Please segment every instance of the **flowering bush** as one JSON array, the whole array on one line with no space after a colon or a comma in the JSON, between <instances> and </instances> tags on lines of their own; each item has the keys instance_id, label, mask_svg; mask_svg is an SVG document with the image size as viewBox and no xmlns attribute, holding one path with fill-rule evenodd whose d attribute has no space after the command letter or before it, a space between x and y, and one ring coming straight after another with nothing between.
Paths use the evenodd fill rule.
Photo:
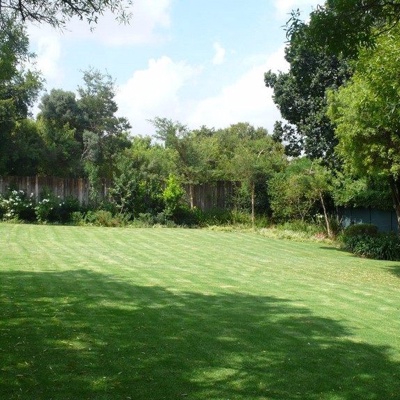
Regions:
<instances>
[{"instance_id":1,"label":"flowering bush","mask_svg":"<svg viewBox=\"0 0 400 400\"><path fill-rule=\"evenodd\" d=\"M7 220L14 220L30 222L36 221L40 223L53 222L67 223L71 221L72 213L80 210L80 206L78 200L73 198L68 198L64 200L55 196L51 193L43 193L41 200L36 202L33 192L29 196L22 190L12 190L5 196L0 196L0 219Z\"/></svg>"},{"instance_id":2,"label":"flowering bush","mask_svg":"<svg viewBox=\"0 0 400 400\"><path fill-rule=\"evenodd\" d=\"M33 193L31 193L29 197L24 191L20 190L13 190L5 197L0 197L0 207L2 215L3 220L12 220L14 219L28 221L35 221L35 202Z\"/></svg>"},{"instance_id":3,"label":"flowering bush","mask_svg":"<svg viewBox=\"0 0 400 400\"><path fill-rule=\"evenodd\" d=\"M43 223L49 221L50 214L51 214L55 207L57 207L57 203L53 199L49 198L45 197L47 198L44 198L38 202L35 208L36 218L38 222Z\"/></svg>"}]
</instances>

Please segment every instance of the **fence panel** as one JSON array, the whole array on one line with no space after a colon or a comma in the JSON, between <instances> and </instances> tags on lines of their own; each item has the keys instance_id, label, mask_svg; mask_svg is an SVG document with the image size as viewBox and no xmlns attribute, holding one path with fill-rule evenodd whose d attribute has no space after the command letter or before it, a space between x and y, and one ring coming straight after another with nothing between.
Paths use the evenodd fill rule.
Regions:
<instances>
[{"instance_id":1,"label":"fence panel","mask_svg":"<svg viewBox=\"0 0 400 400\"><path fill-rule=\"evenodd\" d=\"M342 219L343 226L347 227L352 224L357 224L362 223L373 224L377 226L380 231L385 232L398 232L397 220L395 211L384 211L375 209L365 208L349 208L340 210L340 215Z\"/></svg>"},{"instance_id":2,"label":"fence panel","mask_svg":"<svg viewBox=\"0 0 400 400\"><path fill-rule=\"evenodd\" d=\"M68 178L46 177L37 176L27 177L5 176L7 177L0 177L0 194L5 194L10 190L22 190L29 195L33 194L36 199L40 199L40 196L48 192L52 193L55 196L64 199L71 197L78 199L81 205L87 203L89 199L89 186L87 180L80 178ZM106 193L103 189L103 194Z\"/></svg>"},{"instance_id":3,"label":"fence panel","mask_svg":"<svg viewBox=\"0 0 400 400\"><path fill-rule=\"evenodd\" d=\"M63 199L70 197L78 199L80 204L87 204L89 201L89 185L87 180L82 178L65 178L34 176L30 177L0 176L0 194L5 194L10 190L22 190L29 195L32 193L37 200L42 194L49 192ZM219 181L218 182L196 185L193 187L194 205L202 210L219 209L225 209L231 207L235 184L231 182ZM111 185L111 182L103 182L99 197L105 200L108 196L108 190ZM189 186L185 185L185 190L189 200Z\"/></svg>"}]
</instances>

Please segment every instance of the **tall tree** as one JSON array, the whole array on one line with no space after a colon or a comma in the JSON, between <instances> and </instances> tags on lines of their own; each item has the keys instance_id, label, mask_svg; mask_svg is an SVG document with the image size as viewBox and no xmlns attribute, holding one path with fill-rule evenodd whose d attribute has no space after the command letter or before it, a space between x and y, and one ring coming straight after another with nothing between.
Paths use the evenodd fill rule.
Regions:
<instances>
[{"instance_id":1,"label":"tall tree","mask_svg":"<svg viewBox=\"0 0 400 400\"><path fill-rule=\"evenodd\" d=\"M246 122L240 122L231 125L227 128L219 130L214 134L218 139L219 146L216 173L217 177L224 180L229 180L239 184L237 188L238 200L236 204L251 211L252 219L254 224L256 212L265 213L268 207L266 196L266 187L268 178L273 171L280 168L284 163L286 158L283 152L283 146L272 139L267 130L261 127L256 128L252 125ZM242 200L244 204L239 204Z\"/></svg>"},{"instance_id":2,"label":"tall tree","mask_svg":"<svg viewBox=\"0 0 400 400\"><path fill-rule=\"evenodd\" d=\"M7 147L8 158L6 168L7 174L15 176L34 176L43 172L44 163L45 163L47 159L46 146L39 132L38 125L33 119L23 119L16 122L10 136L10 140L7 144L8 148Z\"/></svg>"},{"instance_id":3,"label":"tall tree","mask_svg":"<svg viewBox=\"0 0 400 400\"><path fill-rule=\"evenodd\" d=\"M0 23L3 15L13 15L19 20L24 22L28 21L48 24L54 27L60 28L64 28L69 20L74 17L85 20L90 24L96 23L99 17L107 11L111 11L119 21L125 22L129 20L130 16L129 7L133 4L133 0L0 0Z\"/></svg>"},{"instance_id":4,"label":"tall tree","mask_svg":"<svg viewBox=\"0 0 400 400\"><path fill-rule=\"evenodd\" d=\"M304 220L311 217L311 212L316 210L317 205L321 206L324 216L325 224L328 236L331 237L332 233L325 197L332 189L331 175L327 169L319 164L317 161L313 161L308 158L303 157L292 160L286 169L274 175L270 181L269 192L273 214L276 219L299 219Z\"/></svg>"},{"instance_id":5,"label":"tall tree","mask_svg":"<svg viewBox=\"0 0 400 400\"><path fill-rule=\"evenodd\" d=\"M217 143L217 139L213 136L211 131L204 127L199 130L191 131L184 125L166 118L156 117L152 122L156 129L156 137L164 142L166 149L173 149L176 153L176 164L178 172L183 182L189 186L189 202L192 209L194 206L194 185L201 183L212 181L214 171L217 163L216 160L218 152Z\"/></svg>"},{"instance_id":6,"label":"tall tree","mask_svg":"<svg viewBox=\"0 0 400 400\"><path fill-rule=\"evenodd\" d=\"M83 131L87 126L84 113L80 106L75 94L75 93L69 91L65 91L61 89L53 89L48 93L44 94L39 105L40 112L40 116L43 120L51 122L54 126L54 127L61 128L68 124L70 128L75 130L75 139L83 146Z\"/></svg>"},{"instance_id":7,"label":"tall tree","mask_svg":"<svg viewBox=\"0 0 400 400\"><path fill-rule=\"evenodd\" d=\"M311 13L309 22L308 35L312 41L328 48L331 53L338 54L344 54L349 57L356 57L359 49L363 47L370 47L374 46L376 39L379 35L391 30L400 22L400 0L327 0L323 6L319 6ZM288 33L291 34L292 30L296 29L297 20L294 19Z\"/></svg>"},{"instance_id":8,"label":"tall tree","mask_svg":"<svg viewBox=\"0 0 400 400\"><path fill-rule=\"evenodd\" d=\"M15 127L17 122L27 118L29 114L29 110L36 98L42 86L40 75L36 72L27 68L27 62L34 56L28 52L28 48L29 42L24 27L12 19L3 19L3 29L0 29L0 174L7 173L6 168L7 160L9 156L9 144L11 133Z\"/></svg>"},{"instance_id":9,"label":"tall tree","mask_svg":"<svg viewBox=\"0 0 400 400\"><path fill-rule=\"evenodd\" d=\"M337 88L350 76L350 70L348 64L343 57L329 54L324 47L316 46L308 37L308 24L299 21L295 15L288 23L290 30L289 42L285 51L285 57L290 65L290 70L286 73L275 73L269 70L265 75L265 85L274 89L273 98L279 109L282 116L288 123L276 123L274 130L274 137L287 145L286 150L287 154L293 156L304 154L313 159L322 159L329 164L334 164L334 148L337 143L332 125L326 114L326 89L331 88Z\"/></svg>"},{"instance_id":10,"label":"tall tree","mask_svg":"<svg viewBox=\"0 0 400 400\"><path fill-rule=\"evenodd\" d=\"M394 207L396 211L398 223L400 228L400 94L400 82L398 78L398 72L400 68L400 27L395 27L388 33L380 35L376 42L376 46L371 49L361 49L356 66L356 72L346 86L342 87L336 92L331 92L329 98L329 116L336 125L336 134L339 140L338 151L348 168L359 176L369 176L387 180L390 184Z\"/></svg>"},{"instance_id":11,"label":"tall tree","mask_svg":"<svg viewBox=\"0 0 400 400\"><path fill-rule=\"evenodd\" d=\"M123 117L117 117L116 114L118 107L115 101L115 85L112 77L108 74L104 74L97 70L91 69L83 73L84 86L78 88L79 97L78 104L79 111L83 113L83 123L84 129L83 133L84 149L82 157L85 162L88 173L93 174L93 179L112 178L115 156L123 149L129 147L130 143L128 139L130 125L127 119Z\"/></svg>"},{"instance_id":12,"label":"tall tree","mask_svg":"<svg viewBox=\"0 0 400 400\"><path fill-rule=\"evenodd\" d=\"M239 181L249 189L251 208L251 215L253 226L255 222L256 188L257 183L266 183L274 172L280 171L285 164L286 158L284 155L283 146L275 142L270 136L266 136L262 138L249 138L241 140L236 147L234 154L230 161L233 181ZM265 203L264 207L266 210L267 206Z\"/></svg>"}]
</instances>

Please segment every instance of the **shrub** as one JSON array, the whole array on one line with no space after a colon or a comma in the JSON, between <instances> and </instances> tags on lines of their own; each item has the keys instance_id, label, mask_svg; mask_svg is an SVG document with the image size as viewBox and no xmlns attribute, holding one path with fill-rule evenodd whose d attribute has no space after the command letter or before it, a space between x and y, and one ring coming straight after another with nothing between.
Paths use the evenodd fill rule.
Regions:
<instances>
[{"instance_id":1,"label":"shrub","mask_svg":"<svg viewBox=\"0 0 400 400\"><path fill-rule=\"evenodd\" d=\"M174 218L176 213L181 213L182 211L183 195L184 197L185 192L178 179L174 175L170 175L166 183L166 186L162 194L165 205L165 213Z\"/></svg>"},{"instance_id":2,"label":"shrub","mask_svg":"<svg viewBox=\"0 0 400 400\"><path fill-rule=\"evenodd\" d=\"M79 225L86 224L98 226L109 227L115 227L124 226L127 224L129 217L123 214L119 214L113 215L110 211L102 210L97 210L95 211L89 211L83 216L83 220L81 219L81 215L74 213L74 219Z\"/></svg>"},{"instance_id":3,"label":"shrub","mask_svg":"<svg viewBox=\"0 0 400 400\"><path fill-rule=\"evenodd\" d=\"M400 239L397 235L391 234L381 234L379 235L374 235L370 236L366 235L351 236L346 238L344 242L344 248L356 255L363 257L381 260L385 260L400 261Z\"/></svg>"},{"instance_id":4,"label":"shrub","mask_svg":"<svg viewBox=\"0 0 400 400\"><path fill-rule=\"evenodd\" d=\"M78 199L71 197L67 197L60 205L60 206L57 210L56 219L61 223L68 223L72 221L73 221L73 213L78 212L80 211L81 207L79 203Z\"/></svg>"},{"instance_id":5,"label":"shrub","mask_svg":"<svg viewBox=\"0 0 400 400\"><path fill-rule=\"evenodd\" d=\"M372 224L355 224L349 226L344 230L343 235L346 238L361 236L376 236L378 233L378 227Z\"/></svg>"},{"instance_id":6,"label":"shrub","mask_svg":"<svg viewBox=\"0 0 400 400\"><path fill-rule=\"evenodd\" d=\"M83 225L84 223L84 215L83 213L79 211L76 211L71 213L71 220L74 225Z\"/></svg>"},{"instance_id":7,"label":"shrub","mask_svg":"<svg viewBox=\"0 0 400 400\"><path fill-rule=\"evenodd\" d=\"M35 203L33 195L27 196L25 192L21 190L13 190L5 197L0 197L0 207L3 220L11 220L15 219L23 221L28 221L30 222L35 220Z\"/></svg>"},{"instance_id":8,"label":"shrub","mask_svg":"<svg viewBox=\"0 0 400 400\"><path fill-rule=\"evenodd\" d=\"M48 222L50 219L50 214L53 210L58 205L53 198L46 198L48 197L44 198L38 202L35 208L36 217L37 221L41 223Z\"/></svg>"}]
</instances>

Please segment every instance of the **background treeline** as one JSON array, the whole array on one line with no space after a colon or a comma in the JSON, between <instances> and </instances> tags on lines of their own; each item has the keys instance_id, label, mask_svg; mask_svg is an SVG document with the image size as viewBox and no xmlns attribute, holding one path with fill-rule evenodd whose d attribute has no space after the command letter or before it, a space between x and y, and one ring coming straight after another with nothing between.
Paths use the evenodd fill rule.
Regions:
<instances>
[{"instance_id":1,"label":"background treeline","mask_svg":"<svg viewBox=\"0 0 400 400\"><path fill-rule=\"evenodd\" d=\"M43 83L39 71L34 70L23 21L10 15L1 17L0 49L0 176L33 176L82 177L89 181L89 210L75 210L71 199L68 213L60 214L86 218L89 212L106 212L125 221L144 219L191 224L210 221L194 205L194 187L224 181L234 184L232 200L225 208L214 212L213 222L232 222L242 212L254 226L258 217L280 222L291 220L312 221L322 224L328 237L334 235L338 226L335 216L337 206L369 206L387 209L394 205L400 222L398 111L398 52L400 40L396 19L392 18L399 6L397 1L383 4L383 8L357 1L344 5L340 2L328 1L324 7L317 8L305 24L295 12L288 22L286 56L291 68L285 73L266 72L265 85L274 89L274 99L284 120L276 123L272 133L243 121L219 130L204 126L194 129L167 118L157 117L148 122L154 126L154 135L150 137L139 136L140 132L132 132L128 120L119 116L115 96L115 86L112 77L93 68L83 72L82 83L75 92L54 89L39 98ZM50 199L52 193L42 193L41 199L28 199L29 193L22 194L10 187L10 192L2 197L1 210L3 216L16 216L9 205L19 201L31 201L31 218L38 220L63 220L54 213L58 199ZM344 32L350 27L354 35L326 37L326 24L336 25ZM99 194L104 181L112 182L106 203ZM42 200L53 204L46 218L37 208ZM34 119L28 112L39 100L39 113ZM363 36L358 36L353 28L358 23ZM349 39L345 46L339 42L343 36Z\"/></svg>"}]
</instances>

